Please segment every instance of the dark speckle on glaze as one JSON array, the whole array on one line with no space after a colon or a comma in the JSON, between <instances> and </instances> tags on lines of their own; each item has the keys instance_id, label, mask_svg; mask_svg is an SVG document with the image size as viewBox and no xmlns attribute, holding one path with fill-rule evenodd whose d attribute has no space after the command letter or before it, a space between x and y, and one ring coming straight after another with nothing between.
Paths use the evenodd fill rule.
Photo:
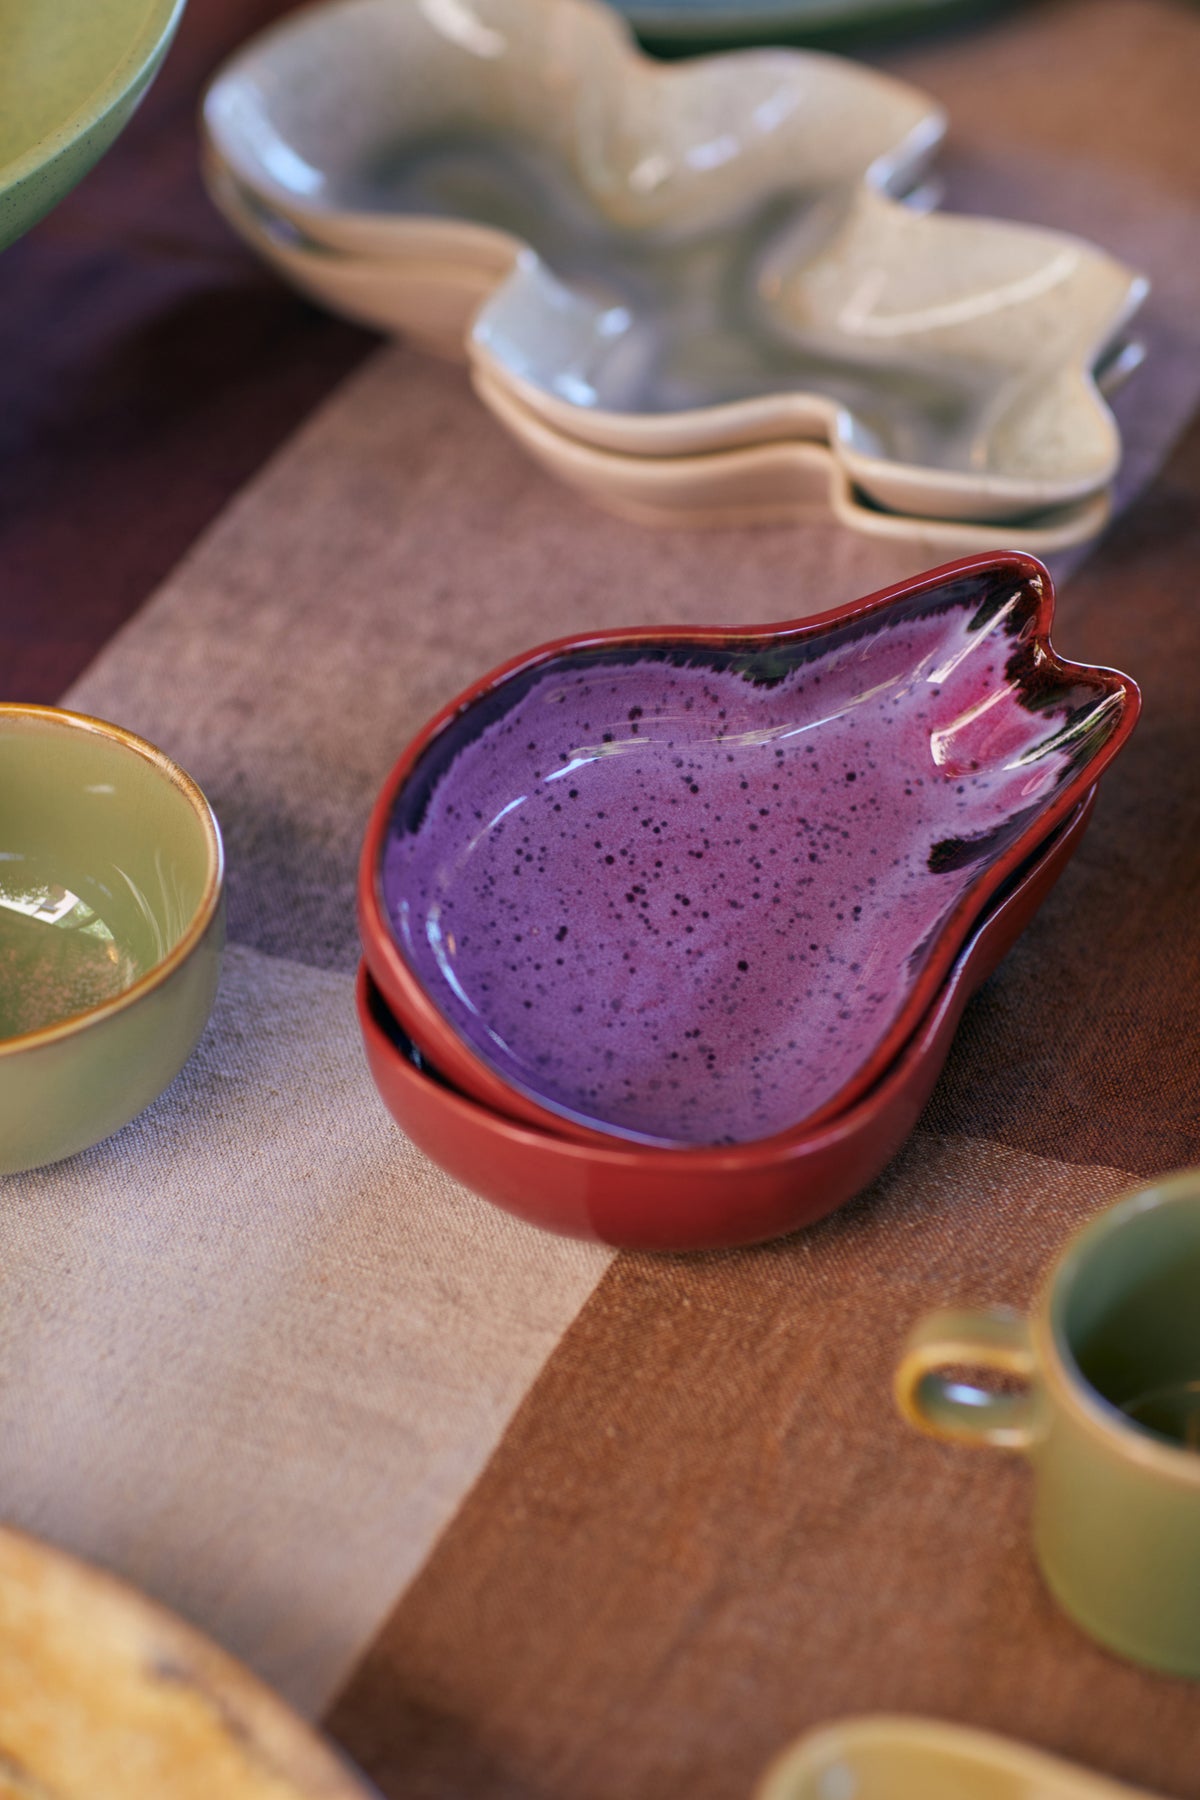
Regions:
<instances>
[{"instance_id":1,"label":"dark speckle on glaze","mask_svg":"<svg viewBox=\"0 0 1200 1800\"><path fill-rule=\"evenodd\" d=\"M1029 634L1029 595L962 582L814 639L731 639L727 645L638 644L567 652L484 695L430 745L400 800L384 854L383 887L390 920L406 958L455 1030L500 1074L553 1109L624 1134L659 1142L717 1143L752 1140L789 1129L828 1103L861 1069L897 1017L948 913L1115 721L1109 691L1099 680L1051 683Z\"/></svg>"}]
</instances>

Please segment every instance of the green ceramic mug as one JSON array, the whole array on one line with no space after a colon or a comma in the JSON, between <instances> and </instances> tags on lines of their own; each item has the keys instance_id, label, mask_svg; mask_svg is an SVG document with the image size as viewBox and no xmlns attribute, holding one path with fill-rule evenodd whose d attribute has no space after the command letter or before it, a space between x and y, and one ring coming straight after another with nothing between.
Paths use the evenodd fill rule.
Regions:
<instances>
[{"instance_id":1,"label":"green ceramic mug","mask_svg":"<svg viewBox=\"0 0 1200 1800\"><path fill-rule=\"evenodd\" d=\"M1023 1452L1035 1467L1035 1550L1048 1587L1077 1623L1112 1650L1159 1669L1200 1678L1200 1172L1199 1168L1162 1180L1125 1196L1075 1237L1052 1266L1028 1319L1007 1309L940 1311L921 1320L905 1346L896 1379L896 1397L904 1415L922 1430L944 1439ZM1023 1378L1021 1392L994 1392L964 1383L949 1372L965 1366Z\"/></svg>"}]
</instances>

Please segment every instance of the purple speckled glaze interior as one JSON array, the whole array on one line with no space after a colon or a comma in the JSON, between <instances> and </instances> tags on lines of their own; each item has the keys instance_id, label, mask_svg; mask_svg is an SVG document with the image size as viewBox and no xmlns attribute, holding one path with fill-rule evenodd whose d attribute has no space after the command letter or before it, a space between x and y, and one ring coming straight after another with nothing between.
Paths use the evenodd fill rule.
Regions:
<instances>
[{"instance_id":1,"label":"purple speckled glaze interior","mask_svg":"<svg viewBox=\"0 0 1200 1800\"><path fill-rule=\"evenodd\" d=\"M708 1144L753 1140L792 1128L840 1096L897 1021L950 913L1118 724L1124 695L1111 677L1061 675L1032 641L1036 596L1004 570L977 572L815 636L733 638L718 646L664 641L565 652L483 694L429 745L398 798L383 856L383 899L401 951L449 1023L497 1073L556 1112L646 1142Z\"/></svg>"}]
</instances>

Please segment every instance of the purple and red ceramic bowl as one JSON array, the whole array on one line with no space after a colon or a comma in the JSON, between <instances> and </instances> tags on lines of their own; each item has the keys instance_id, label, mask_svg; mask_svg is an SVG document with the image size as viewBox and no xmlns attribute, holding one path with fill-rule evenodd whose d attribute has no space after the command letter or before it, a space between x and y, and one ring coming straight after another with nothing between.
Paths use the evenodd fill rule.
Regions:
<instances>
[{"instance_id":1,"label":"purple and red ceramic bowl","mask_svg":"<svg viewBox=\"0 0 1200 1800\"><path fill-rule=\"evenodd\" d=\"M1073 854L1086 826L1093 797L1089 792L1070 819L1008 883L978 922L914 1034L875 1085L839 1115L814 1128L756 1143L706 1147L654 1148L599 1135L587 1143L513 1119L458 1091L435 1069L395 1020L364 962L358 977L358 1009L369 1066L382 1099L403 1131L439 1165L487 1199L530 1222L554 1231L628 1248L683 1250L739 1245L770 1239L815 1221L867 1186L897 1152L917 1122L941 1071L966 1002L1011 947Z\"/></svg>"},{"instance_id":2,"label":"purple and red ceramic bowl","mask_svg":"<svg viewBox=\"0 0 1200 1800\"><path fill-rule=\"evenodd\" d=\"M387 780L370 820L360 867L360 918L366 964L396 1024L462 1095L544 1132L590 1146L773 1148L844 1114L875 1087L930 1016L961 951L994 898L1073 813L1132 730L1140 700L1127 676L1063 661L1049 644L1054 592L1042 565L1016 553L966 559L810 620L749 630L633 630L564 640L515 659L473 685L420 732Z\"/></svg>"}]
</instances>

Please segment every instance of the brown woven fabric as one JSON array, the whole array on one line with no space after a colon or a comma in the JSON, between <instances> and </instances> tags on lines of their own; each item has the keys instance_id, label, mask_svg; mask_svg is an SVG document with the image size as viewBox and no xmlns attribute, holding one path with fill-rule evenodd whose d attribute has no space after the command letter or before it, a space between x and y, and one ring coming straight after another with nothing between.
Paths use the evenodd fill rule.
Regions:
<instances>
[{"instance_id":1,"label":"brown woven fabric","mask_svg":"<svg viewBox=\"0 0 1200 1800\"><path fill-rule=\"evenodd\" d=\"M330 1716L329 1726L390 1797L607 1800L744 1800L765 1763L796 1733L841 1714L878 1710L919 1712L999 1730L1183 1799L1200 1794L1200 1704L1194 1684L1142 1674L1099 1651L1056 1610L1039 1582L1029 1548L1029 1474L1016 1457L933 1445L901 1424L889 1397L900 1342L918 1312L949 1299L1024 1301L1063 1236L1123 1184L1116 1170L1074 1170L993 1146L920 1135L873 1190L815 1230L757 1251L689 1259L618 1258L548 1366L493 1460Z\"/></svg>"},{"instance_id":2,"label":"brown woven fabric","mask_svg":"<svg viewBox=\"0 0 1200 1800\"><path fill-rule=\"evenodd\" d=\"M1144 713L1128 749L1105 782L1094 821L1074 864L997 976L971 1006L929 1113L938 1129L972 1133L1063 1159L1114 1163L1147 1175L1200 1160L1200 689L1200 613L1189 598L1200 547L1200 428L1194 426L1150 496L1107 538L1103 552L1067 587L1060 601L1056 638L1065 653L1127 669L1143 687Z\"/></svg>"},{"instance_id":3,"label":"brown woven fabric","mask_svg":"<svg viewBox=\"0 0 1200 1800\"><path fill-rule=\"evenodd\" d=\"M1037 0L977 32L964 29L887 55L886 66L943 98L949 107L952 148L1002 146L1005 158L1021 151L1087 165L1091 183L1118 188L1136 172L1192 210L1200 187L1200 134L1194 128L1197 64L1195 13L1188 0ZM1044 222L1072 229L1066 197L1043 193L1037 214Z\"/></svg>"}]
</instances>

